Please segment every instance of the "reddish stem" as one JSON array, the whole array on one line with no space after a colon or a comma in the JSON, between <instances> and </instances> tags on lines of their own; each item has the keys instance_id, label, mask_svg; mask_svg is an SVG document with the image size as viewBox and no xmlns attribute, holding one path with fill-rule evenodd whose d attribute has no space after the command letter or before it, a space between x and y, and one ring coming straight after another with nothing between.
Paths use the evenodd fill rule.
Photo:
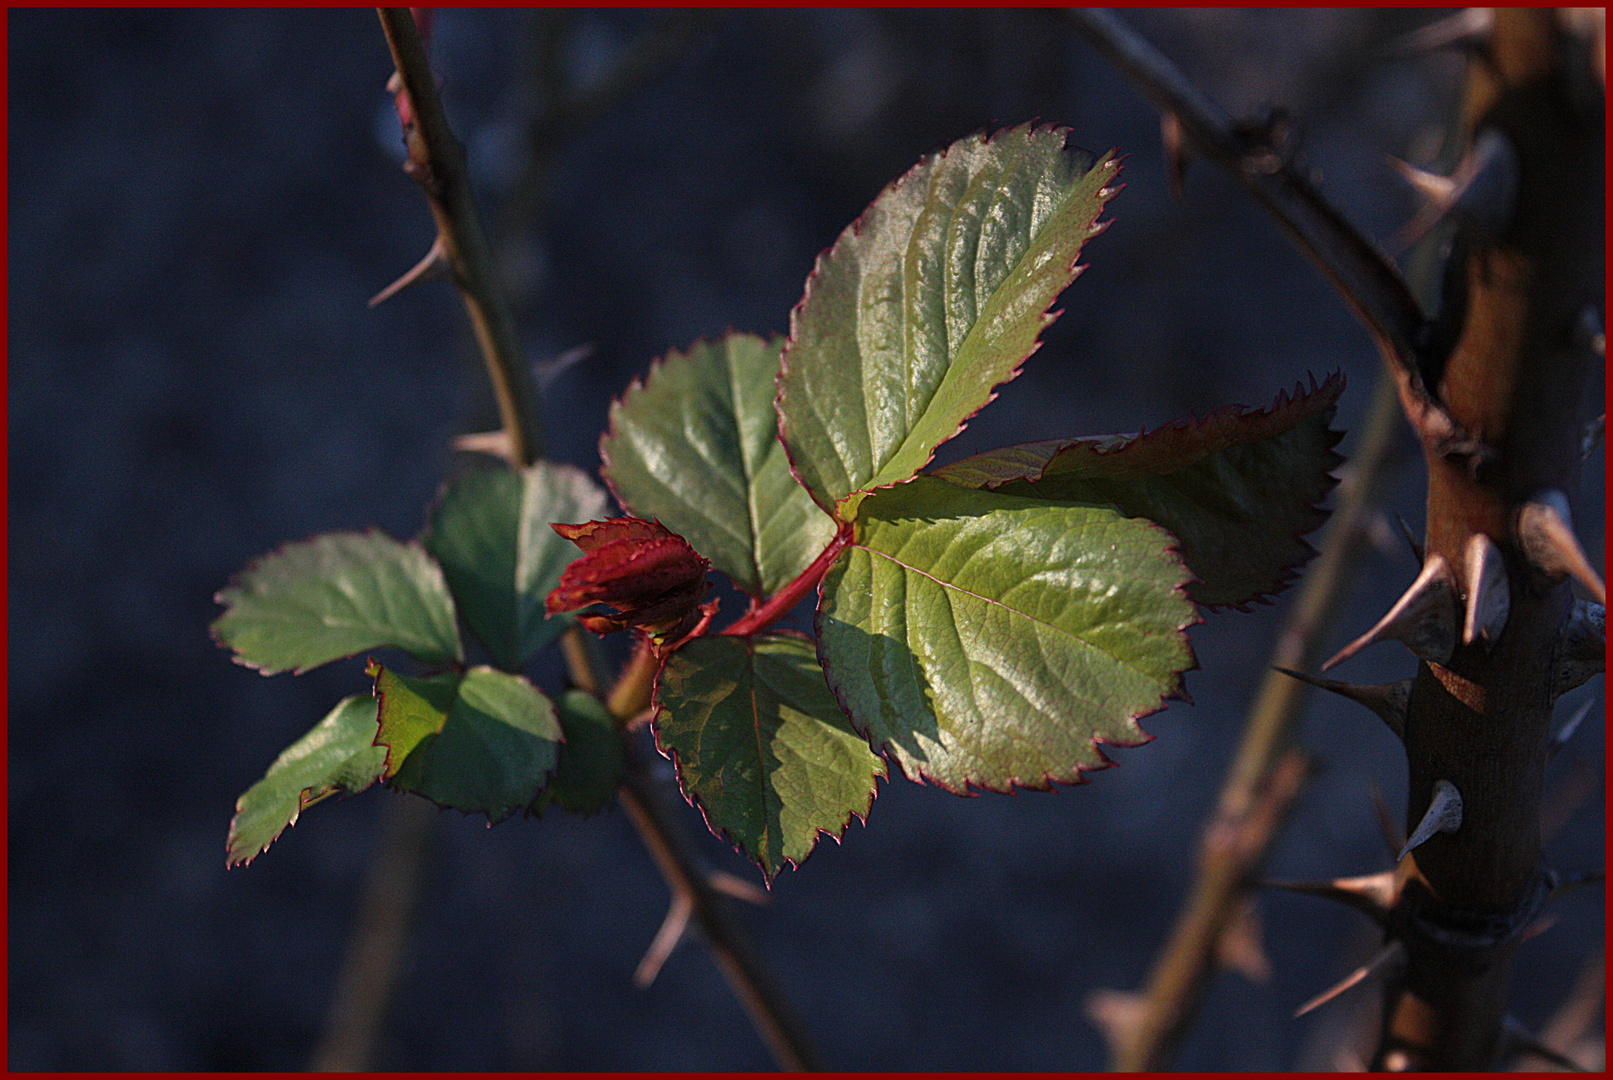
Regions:
<instances>
[{"instance_id":1,"label":"reddish stem","mask_svg":"<svg viewBox=\"0 0 1613 1080\"><path fill-rule=\"evenodd\" d=\"M816 587L839 555L850 542L852 537L851 523L842 523L834 538L811 564L795 579L761 606L753 608L720 633L731 636L748 636L766 628L784 616L810 591Z\"/></svg>"}]
</instances>

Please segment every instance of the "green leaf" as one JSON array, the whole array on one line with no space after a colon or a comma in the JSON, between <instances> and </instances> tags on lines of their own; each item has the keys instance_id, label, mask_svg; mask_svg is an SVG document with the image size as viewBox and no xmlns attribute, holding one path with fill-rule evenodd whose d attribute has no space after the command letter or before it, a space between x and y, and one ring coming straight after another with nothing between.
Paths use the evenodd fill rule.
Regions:
<instances>
[{"instance_id":1,"label":"green leaf","mask_svg":"<svg viewBox=\"0 0 1613 1080\"><path fill-rule=\"evenodd\" d=\"M1144 434L1056 440L1005 448L959 461L933 474L952 483L1033 498L1095 502L1113 506L1129 517L1146 517L1177 536L1183 560L1199 579L1188 586L1189 597L1201 605L1245 607L1251 601L1264 600L1284 588L1314 551L1301 537L1319 526L1327 516L1317 505L1336 483L1330 473L1343 459L1332 449L1342 435L1329 427L1344 381L1337 373L1320 384L1281 394L1270 409L1254 410L1232 405L1195 420L1181 421Z\"/></svg>"},{"instance_id":2,"label":"green leaf","mask_svg":"<svg viewBox=\"0 0 1613 1080\"><path fill-rule=\"evenodd\" d=\"M553 703L522 677L482 667L423 678L401 676L372 661L369 667L380 700L377 744L387 748L383 778L396 788L418 794L444 807L486 814L493 821L532 803L554 770L562 734Z\"/></svg>"},{"instance_id":3,"label":"green leaf","mask_svg":"<svg viewBox=\"0 0 1613 1080\"><path fill-rule=\"evenodd\" d=\"M402 544L377 530L362 533L329 533L284 546L244 569L215 599L228 609L211 627L216 640L234 650L239 661L268 675L292 669L298 674L328 662L369 650L389 646L401 648L425 663L446 664L462 660L453 603L439 566L417 544Z\"/></svg>"},{"instance_id":4,"label":"green leaf","mask_svg":"<svg viewBox=\"0 0 1613 1080\"><path fill-rule=\"evenodd\" d=\"M883 192L818 261L792 319L792 335L783 352L778 408L791 463L818 503L849 521L862 492L908 480L929 462L936 447L955 435L1036 348L1038 335L1053 319L1048 307L1077 274L1076 260L1086 240L1102 229L1096 224L1120 165L1111 155L1099 160L1065 146L1065 129L1024 125L989 136L971 136L924 160Z\"/></svg>"},{"instance_id":5,"label":"green leaf","mask_svg":"<svg viewBox=\"0 0 1613 1080\"><path fill-rule=\"evenodd\" d=\"M227 840L227 866L247 863L266 850L287 826L294 825L304 809L337 792L356 792L365 789L380 777L385 761L385 749L374 745L377 731L377 703L371 695L346 697L315 727L279 755L264 777L239 797Z\"/></svg>"},{"instance_id":6,"label":"green leaf","mask_svg":"<svg viewBox=\"0 0 1613 1080\"><path fill-rule=\"evenodd\" d=\"M1194 608L1181 589L1188 577L1167 533L1145 521L1126 518L1109 507L1015 498L920 476L910 483L872 494L862 503L852 543L823 581L818 615L819 653L833 691L872 745L894 755L909 778L927 778L959 794L972 786L998 791L1080 781L1082 772L1108 764L1097 744L1134 745L1148 739L1134 721L1180 690L1180 674L1194 663L1184 628L1195 621Z\"/></svg>"},{"instance_id":7,"label":"green leaf","mask_svg":"<svg viewBox=\"0 0 1613 1080\"><path fill-rule=\"evenodd\" d=\"M517 672L532 655L559 636L572 619L566 615L549 616L543 601L577 553L574 546L554 533L550 522L573 523L603 517L608 506L605 492L583 472L571 466L541 461L518 472L502 465L465 472L449 484L430 515L423 545L439 561L461 611L500 669Z\"/></svg>"},{"instance_id":8,"label":"green leaf","mask_svg":"<svg viewBox=\"0 0 1613 1080\"><path fill-rule=\"evenodd\" d=\"M621 733L608 709L593 695L574 689L563 695L558 702L558 716L566 741L560 746L555 774L533 805L534 811L540 813L547 806L556 804L569 811L587 814L597 812L611 802L624 774L626 762Z\"/></svg>"},{"instance_id":9,"label":"green leaf","mask_svg":"<svg viewBox=\"0 0 1613 1080\"><path fill-rule=\"evenodd\" d=\"M673 756L684 793L701 808L712 831L726 834L759 864L769 882L785 863L798 864L811 852L821 831L839 838L853 814L865 818L886 765L853 729L828 689L809 640L797 634L775 633L753 637L705 636L688 642L669 657L659 677L656 692L658 745Z\"/></svg>"},{"instance_id":10,"label":"green leaf","mask_svg":"<svg viewBox=\"0 0 1613 1080\"><path fill-rule=\"evenodd\" d=\"M778 420L773 405L782 339L732 333L717 341L697 343L685 353L672 352L656 364L642 384L636 381L611 409L611 429L601 443L602 472L620 503L639 516L660 519L754 598L771 595L803 571L831 540L836 526L793 477L777 434Z\"/></svg>"}]
</instances>

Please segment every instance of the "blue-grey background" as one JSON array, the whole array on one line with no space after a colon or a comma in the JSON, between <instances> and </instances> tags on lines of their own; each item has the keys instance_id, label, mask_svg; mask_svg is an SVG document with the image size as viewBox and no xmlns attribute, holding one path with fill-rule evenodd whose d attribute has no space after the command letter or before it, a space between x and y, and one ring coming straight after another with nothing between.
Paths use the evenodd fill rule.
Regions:
<instances>
[{"instance_id":1,"label":"blue-grey background","mask_svg":"<svg viewBox=\"0 0 1613 1080\"><path fill-rule=\"evenodd\" d=\"M389 792L320 804L252 866L224 871L223 844L235 797L342 695L365 689L361 659L266 680L209 641L214 592L249 560L292 538L373 525L407 538L451 467L450 437L495 422L456 296L435 282L369 311L364 302L427 249L432 224L418 189L402 174L384 38L369 10L13 10L9 17L9 1066L15 1070L303 1069L318 1042ZM1071 126L1075 144L1126 152L1125 187L1041 351L942 458L1032 438L1138 429L1232 402L1258 406L1311 373L1346 372L1339 425L1357 426L1380 361L1343 306L1250 199L1210 166L1189 169L1184 200L1168 197L1155 113L1053 10L711 11L670 66L562 142L528 237L504 258L534 363L590 343L594 353L550 382L543 411L552 456L593 470L609 400L656 356L727 328L782 333L815 254L918 157L974 130L1040 118ZM1059 1070L1101 1067L1105 1052L1083 1004L1094 989L1138 987L1191 879L1192 854L1288 599L1252 614L1217 614L1192 632L1202 669L1187 676L1192 698L1144 721L1157 740L1060 793L962 799L899 779L882 787L869 819L778 880L771 905L743 913L833 1068ZM629 980L664 911L666 890L623 814L504 822L439 815L401 977L373 1063L383 1069L733 1069L771 1065L707 953L688 941L644 993ZM1287 105L1326 190L1369 235L1386 240L1415 210L1384 155L1428 160L1456 90L1457 60L1383 61L1376 50L1431 12L1143 10L1126 15L1237 115ZM1219 974L1179 1064L1196 1069L1331 1068L1336 1030L1370 1002L1370 990L1297 1022L1291 1011L1372 949L1359 915L1286 894L1261 896L1271 982ZM523 121L547 101L534 79L534 12L442 10L432 50L496 240L524 162ZM1272 869L1283 876L1370 872L1388 866L1368 793L1375 783L1399 817L1405 772L1393 738L1363 709L1314 698L1302 734L1325 766L1286 827ZM1519 953L1516 1000L1527 1023L1547 1016L1602 935L1602 892L1587 889L1559 905L1560 924ZM1590 791L1547 851L1566 869L1602 864L1602 724L1590 723L1552 773ZM578 11L558 34L561 87L587 87L661 14ZM1334 648L1369 625L1413 575L1411 556L1391 543L1372 553L1328 637ZM1421 528L1420 474L1408 441L1388 506ZM1409 674L1408 656L1380 645L1342 672L1367 683ZM1603 549L1600 463L1578 507L1587 548ZM714 864L756 881L757 873L686 811ZM1562 707L1601 697L1601 679Z\"/></svg>"}]
</instances>

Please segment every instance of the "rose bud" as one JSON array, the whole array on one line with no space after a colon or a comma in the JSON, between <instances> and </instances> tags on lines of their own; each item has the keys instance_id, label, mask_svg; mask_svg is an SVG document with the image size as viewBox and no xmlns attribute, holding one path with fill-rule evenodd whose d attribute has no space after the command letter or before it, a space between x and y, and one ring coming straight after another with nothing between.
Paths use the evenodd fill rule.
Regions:
<instances>
[{"instance_id":1,"label":"rose bud","mask_svg":"<svg viewBox=\"0 0 1613 1080\"><path fill-rule=\"evenodd\" d=\"M570 612L597 602L615 607L617 614L595 614L578 616L584 627L600 635L635 626L657 636L679 628L692 616L709 587L705 579L710 564L681 537L655 521L637 518L617 518L580 524L551 524L556 533L576 544L586 553L566 568L557 587L545 599L549 613Z\"/></svg>"}]
</instances>

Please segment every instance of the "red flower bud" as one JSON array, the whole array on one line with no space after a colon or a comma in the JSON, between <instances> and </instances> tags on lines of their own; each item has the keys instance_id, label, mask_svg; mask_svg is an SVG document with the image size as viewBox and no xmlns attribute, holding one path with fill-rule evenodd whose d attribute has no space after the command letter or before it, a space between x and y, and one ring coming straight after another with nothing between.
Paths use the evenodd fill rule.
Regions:
<instances>
[{"instance_id":1,"label":"red flower bud","mask_svg":"<svg viewBox=\"0 0 1613 1080\"><path fill-rule=\"evenodd\" d=\"M586 554L566 568L557 587L545 599L549 613L573 611L597 602L616 607L616 615L581 615L578 620L592 632L606 634L633 626L657 635L678 629L691 618L709 586L705 579L710 564L681 537L654 521L636 518L617 518L574 525L554 523L554 532L578 545Z\"/></svg>"}]
</instances>

